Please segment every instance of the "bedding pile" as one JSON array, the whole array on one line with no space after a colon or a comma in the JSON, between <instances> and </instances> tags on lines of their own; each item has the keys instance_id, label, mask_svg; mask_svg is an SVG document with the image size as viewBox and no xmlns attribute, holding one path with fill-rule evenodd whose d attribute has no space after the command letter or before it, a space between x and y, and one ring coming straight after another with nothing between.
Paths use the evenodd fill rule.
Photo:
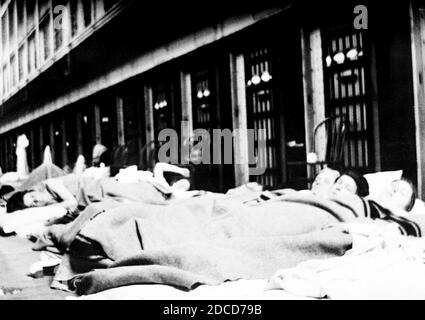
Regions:
<instances>
[{"instance_id":1,"label":"bedding pile","mask_svg":"<svg viewBox=\"0 0 425 320\"><path fill-rule=\"evenodd\" d=\"M167 284L190 291L201 284L216 285L230 280L245 279L265 279L271 277L278 269L294 267L303 261L343 256L353 245L353 237L341 226L341 222L348 222L373 215L395 225L406 234L417 236L422 232L425 222L418 218L415 223L394 218L387 211L378 212L374 204L367 203L359 199L341 202L322 200L306 195L291 195L255 206L244 206L239 199L215 194L205 196L164 206L148 205L127 205L81 215L74 225L52 229L47 241L39 241L37 249L45 249L54 246L68 249L55 278L54 287L74 291L78 294L90 294L121 286L143 283Z\"/></svg>"},{"instance_id":2,"label":"bedding pile","mask_svg":"<svg viewBox=\"0 0 425 320\"><path fill-rule=\"evenodd\" d=\"M367 237L353 233L359 242L343 257L320 260L311 260L304 262L293 268L279 270L269 281L266 288L270 290L279 289L298 296L321 299L352 300L362 299L373 300L377 299L416 300L425 300L425 243L423 239L412 238L395 235L375 235Z\"/></svg>"},{"instance_id":3,"label":"bedding pile","mask_svg":"<svg viewBox=\"0 0 425 320\"><path fill-rule=\"evenodd\" d=\"M84 188L80 188L75 175L71 174L62 178L68 189L78 198L78 202L87 205L94 203L126 203L135 202L139 203L166 204L163 194L155 187L151 183L143 182L121 184L110 178L104 178L99 180L89 178L83 180ZM20 236L25 238L33 233L37 233L43 229L46 221L57 219L66 215L68 211L59 205L31 208L18 211L7 215L4 207L0 212L0 229L2 233L7 235L15 233ZM33 185L33 181L27 185Z\"/></svg>"},{"instance_id":4,"label":"bedding pile","mask_svg":"<svg viewBox=\"0 0 425 320\"><path fill-rule=\"evenodd\" d=\"M34 264L34 273L43 268L43 263L57 264L52 288L73 292L79 295L89 295L120 287L144 284L169 285L184 291L194 291L200 286L218 286L230 281L246 280L255 281L270 279L271 288L285 289L288 293L314 298L341 297L324 284L336 274L346 279L359 279L364 275L354 271L351 275L340 271L356 265L364 269L376 259L382 262L373 265L378 268L396 260L377 250L371 255L367 249L358 254L358 239L355 228L356 221L364 221L372 226L383 225L390 233L413 237L421 237L425 229L425 214L412 214L407 218L398 216L371 200L365 200L356 196L336 199L320 199L307 192L294 192L257 203L251 201L261 195L261 189L251 185L244 186L225 194L205 193L193 198L176 200L167 200L162 192L152 184L140 182L119 184L111 179L101 179L85 185L85 195L91 201L72 223L46 226L45 220L62 216L67 213L54 207L31 209L5 216L0 214L0 226L5 234L15 232L23 237L31 236L35 242L33 250L50 253L49 258Z\"/></svg>"}]
</instances>

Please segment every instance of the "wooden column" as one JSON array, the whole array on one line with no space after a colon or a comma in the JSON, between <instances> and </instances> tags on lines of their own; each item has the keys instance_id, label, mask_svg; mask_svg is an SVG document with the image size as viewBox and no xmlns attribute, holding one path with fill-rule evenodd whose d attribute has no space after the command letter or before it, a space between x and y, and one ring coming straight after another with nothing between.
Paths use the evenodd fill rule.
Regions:
<instances>
[{"instance_id":1,"label":"wooden column","mask_svg":"<svg viewBox=\"0 0 425 320\"><path fill-rule=\"evenodd\" d=\"M101 136L101 122L100 109L99 105L95 105L94 108L94 128L95 142L96 144L100 144L102 141Z\"/></svg>"},{"instance_id":2,"label":"wooden column","mask_svg":"<svg viewBox=\"0 0 425 320\"><path fill-rule=\"evenodd\" d=\"M425 198L425 84L424 80L425 70L425 16L424 6L418 1L411 1L410 6L411 32L412 54L413 75L414 91L416 130L417 167L418 173L418 193L420 198Z\"/></svg>"},{"instance_id":3,"label":"wooden column","mask_svg":"<svg viewBox=\"0 0 425 320\"><path fill-rule=\"evenodd\" d=\"M374 149L375 171L380 173L381 169L381 151L380 130L379 111L378 94L377 71L377 65L376 56L375 45L373 41L371 41L370 54L370 89L371 103L373 112L373 127L374 145Z\"/></svg>"},{"instance_id":4,"label":"wooden column","mask_svg":"<svg viewBox=\"0 0 425 320\"><path fill-rule=\"evenodd\" d=\"M314 150L318 153L319 157L323 156L326 150L324 150L326 136L324 131L318 133L315 146L313 144L314 129L316 125L325 119L325 106L324 79L323 62L321 40L321 34L319 29L311 30L301 29L302 62L303 72L304 102L305 120L306 142L306 150L308 154ZM308 178L314 178L314 171L308 170Z\"/></svg>"},{"instance_id":5,"label":"wooden column","mask_svg":"<svg viewBox=\"0 0 425 320\"><path fill-rule=\"evenodd\" d=\"M124 121L123 101L122 97L118 96L116 98L117 124L117 133L118 145L123 146L124 146L126 142L125 140Z\"/></svg>"},{"instance_id":6,"label":"wooden column","mask_svg":"<svg viewBox=\"0 0 425 320\"><path fill-rule=\"evenodd\" d=\"M143 111L144 113L143 107L144 105L143 98L141 94L137 94L136 99L136 105L137 125L137 142L139 153L139 169L141 169L141 167L144 162L142 158L142 150L145 144L144 137L144 126L143 122L144 118Z\"/></svg>"},{"instance_id":7,"label":"wooden column","mask_svg":"<svg viewBox=\"0 0 425 320\"><path fill-rule=\"evenodd\" d=\"M144 125L146 144L147 144L156 139L154 129L154 124L153 101L153 91L151 85L144 85L144 101L145 123ZM145 159L139 159L144 162L148 164L150 160L149 157L149 152L147 152L141 157L145 157Z\"/></svg>"},{"instance_id":8,"label":"wooden column","mask_svg":"<svg viewBox=\"0 0 425 320\"><path fill-rule=\"evenodd\" d=\"M234 135L234 156L235 178L235 182L236 186L239 186L249 182L249 158L248 147L247 124L247 109L245 85L245 66L244 58L242 54L237 55L231 54L230 59L231 85L232 108L232 112Z\"/></svg>"},{"instance_id":9,"label":"wooden column","mask_svg":"<svg viewBox=\"0 0 425 320\"><path fill-rule=\"evenodd\" d=\"M2 173L6 173L7 171L7 146L6 139L5 135L2 135L1 142L1 146L2 156L1 154L2 166L1 164Z\"/></svg>"},{"instance_id":10,"label":"wooden column","mask_svg":"<svg viewBox=\"0 0 425 320\"><path fill-rule=\"evenodd\" d=\"M181 89L182 109L181 142L182 143L186 142L191 137L193 130L193 125L192 102L192 90L191 77L190 73L186 73L182 72L180 75Z\"/></svg>"},{"instance_id":11,"label":"wooden column","mask_svg":"<svg viewBox=\"0 0 425 320\"><path fill-rule=\"evenodd\" d=\"M62 116L61 123L61 127L62 133L61 138L62 136L62 144L62 167L65 167L66 165L70 165L69 162L68 151L67 140L67 131L65 118L66 117Z\"/></svg>"},{"instance_id":12,"label":"wooden column","mask_svg":"<svg viewBox=\"0 0 425 320\"><path fill-rule=\"evenodd\" d=\"M76 140L77 146L77 152L78 156L84 154L83 139L83 129L82 125L83 121L83 116L81 112L78 112L76 117L76 121L77 131L76 129L77 135L77 142Z\"/></svg>"},{"instance_id":13,"label":"wooden column","mask_svg":"<svg viewBox=\"0 0 425 320\"><path fill-rule=\"evenodd\" d=\"M6 134L4 134L3 137L3 147L4 153L3 160L4 164L3 162L4 167L2 169L4 174L8 172L8 138Z\"/></svg>"},{"instance_id":14,"label":"wooden column","mask_svg":"<svg viewBox=\"0 0 425 320\"><path fill-rule=\"evenodd\" d=\"M60 152L55 149L55 134L54 125L53 121L49 121L48 127L49 129L49 145L51 149L52 159L53 163L55 163L56 159L56 152Z\"/></svg>"},{"instance_id":15,"label":"wooden column","mask_svg":"<svg viewBox=\"0 0 425 320\"><path fill-rule=\"evenodd\" d=\"M31 161L30 166L31 166L30 170L34 169L36 166L36 158L34 145L35 137L35 132L34 134L35 129L33 128L31 128L30 131L30 138L29 136L30 144L30 163Z\"/></svg>"},{"instance_id":16,"label":"wooden column","mask_svg":"<svg viewBox=\"0 0 425 320\"><path fill-rule=\"evenodd\" d=\"M145 123L146 141L147 143L153 140L155 140L154 131L154 126L153 105L153 96L152 87L145 84L144 89L144 96L145 102L144 100L145 112Z\"/></svg>"},{"instance_id":17,"label":"wooden column","mask_svg":"<svg viewBox=\"0 0 425 320\"><path fill-rule=\"evenodd\" d=\"M39 127L38 126L38 131L40 146L39 155L38 155L40 162L43 162L44 151L45 145L44 145L45 143L43 133L43 126L41 123Z\"/></svg>"},{"instance_id":18,"label":"wooden column","mask_svg":"<svg viewBox=\"0 0 425 320\"><path fill-rule=\"evenodd\" d=\"M7 136L6 139L5 147L6 151L6 166L4 174L5 173L11 171L12 171L12 166L13 168L11 161L11 149L12 149L10 145L11 141L9 136Z\"/></svg>"}]
</instances>

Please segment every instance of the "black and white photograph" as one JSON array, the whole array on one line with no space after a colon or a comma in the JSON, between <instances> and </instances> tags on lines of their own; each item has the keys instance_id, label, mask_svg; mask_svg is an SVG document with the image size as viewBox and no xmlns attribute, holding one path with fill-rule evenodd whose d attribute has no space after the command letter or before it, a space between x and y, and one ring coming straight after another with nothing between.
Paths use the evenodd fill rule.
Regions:
<instances>
[{"instance_id":1,"label":"black and white photograph","mask_svg":"<svg viewBox=\"0 0 425 320\"><path fill-rule=\"evenodd\" d=\"M265 318L265 301L425 300L425 138L425 0L396 0L386 4L378 1L286 0L240 2L205 0L194 1L100 0L0 0L0 300L47 300L78 301L99 300L174 301L157 309L158 319L198 318L207 319L220 315Z\"/></svg>"}]
</instances>

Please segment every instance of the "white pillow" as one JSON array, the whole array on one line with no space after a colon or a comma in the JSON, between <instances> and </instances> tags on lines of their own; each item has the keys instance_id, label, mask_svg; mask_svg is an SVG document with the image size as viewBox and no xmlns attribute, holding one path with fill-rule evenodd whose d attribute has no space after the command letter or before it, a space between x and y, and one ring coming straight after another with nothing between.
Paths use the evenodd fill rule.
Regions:
<instances>
[{"instance_id":1,"label":"white pillow","mask_svg":"<svg viewBox=\"0 0 425 320\"><path fill-rule=\"evenodd\" d=\"M64 207L58 206L52 205L52 206L24 209L26 210L17 211L11 214L4 214L0 215L0 227L5 234L12 234L17 230L32 225L43 223L50 219L59 218L66 215L67 211Z\"/></svg>"},{"instance_id":2,"label":"white pillow","mask_svg":"<svg viewBox=\"0 0 425 320\"><path fill-rule=\"evenodd\" d=\"M381 172L370 174L363 175L367 181L369 185L369 198L375 198L379 196L383 189L387 188L393 181L401 179L403 174L403 170L396 171L391 171Z\"/></svg>"},{"instance_id":3,"label":"white pillow","mask_svg":"<svg viewBox=\"0 0 425 320\"><path fill-rule=\"evenodd\" d=\"M415 204L413 208L409 214L419 214L424 215L425 213L425 202L420 199L416 199L416 200Z\"/></svg>"}]
</instances>

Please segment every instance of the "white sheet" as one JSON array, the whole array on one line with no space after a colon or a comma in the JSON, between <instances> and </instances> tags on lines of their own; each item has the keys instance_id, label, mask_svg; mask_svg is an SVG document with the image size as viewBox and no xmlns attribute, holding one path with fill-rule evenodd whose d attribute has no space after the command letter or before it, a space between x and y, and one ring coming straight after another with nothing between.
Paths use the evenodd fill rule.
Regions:
<instances>
[{"instance_id":1,"label":"white sheet","mask_svg":"<svg viewBox=\"0 0 425 320\"><path fill-rule=\"evenodd\" d=\"M270 282L270 288L280 288L288 292L318 298L326 297L339 300L393 300L425 300L425 271L424 256L425 243L423 239L409 239L401 236L389 238L374 237L361 241L356 241L364 248L355 248L349 253L343 257L323 260L313 260L302 263L295 268L278 271Z\"/></svg>"},{"instance_id":2,"label":"white sheet","mask_svg":"<svg viewBox=\"0 0 425 320\"><path fill-rule=\"evenodd\" d=\"M79 297L69 297L68 300L306 300L307 298L290 294L282 290L274 290L264 291L268 280L241 280L225 283L219 286L201 286L192 291L188 292L182 291L173 287L164 285L135 285L112 289L94 295Z\"/></svg>"},{"instance_id":3,"label":"white sheet","mask_svg":"<svg viewBox=\"0 0 425 320\"><path fill-rule=\"evenodd\" d=\"M50 207L34 208L27 209L15 212L11 214L1 213L0 216L0 227L5 234L11 234L16 232L20 234L18 235L24 236L33 229L38 230L47 220L64 216L67 212L65 208L58 206L48 206Z\"/></svg>"}]
</instances>

